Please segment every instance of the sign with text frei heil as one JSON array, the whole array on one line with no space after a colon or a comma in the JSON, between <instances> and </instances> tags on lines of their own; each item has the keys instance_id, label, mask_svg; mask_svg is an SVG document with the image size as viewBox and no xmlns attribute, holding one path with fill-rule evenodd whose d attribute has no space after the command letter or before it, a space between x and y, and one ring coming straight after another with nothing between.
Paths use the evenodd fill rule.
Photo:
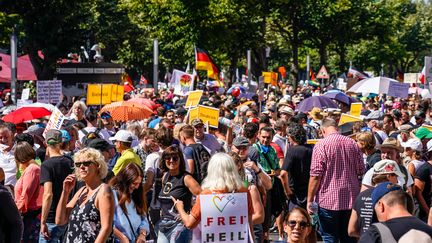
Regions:
<instances>
[{"instance_id":1,"label":"sign with text frei heil","mask_svg":"<svg viewBox=\"0 0 432 243\"><path fill-rule=\"evenodd\" d=\"M227 193L225 194L214 194L200 195L201 217L201 240L203 243L222 242L227 242L244 243L248 242L248 216L247 193Z\"/></svg>"}]
</instances>

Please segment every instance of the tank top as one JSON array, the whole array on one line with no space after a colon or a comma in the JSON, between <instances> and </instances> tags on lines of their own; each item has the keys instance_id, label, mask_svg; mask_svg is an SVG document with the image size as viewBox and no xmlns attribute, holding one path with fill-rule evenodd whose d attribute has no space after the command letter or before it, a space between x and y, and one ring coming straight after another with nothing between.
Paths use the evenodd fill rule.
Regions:
<instances>
[{"instance_id":1,"label":"tank top","mask_svg":"<svg viewBox=\"0 0 432 243\"><path fill-rule=\"evenodd\" d=\"M175 176L171 176L168 172L164 177L162 183L162 189L159 194L159 199L161 204L162 218L169 219L175 219L177 212L175 208L173 208L174 203L172 202L171 196L184 202L184 210L187 212L191 209L191 204L192 194L187 186L185 185L184 180L185 176L190 174L184 171L183 173Z\"/></svg>"},{"instance_id":2,"label":"tank top","mask_svg":"<svg viewBox=\"0 0 432 243\"><path fill-rule=\"evenodd\" d=\"M100 188L100 185L94 193L90 199L81 207L79 202L77 202L72 210L69 220L68 228L66 238L66 243L80 242L85 243L95 242L96 239L100 231L101 227L100 211L96 207L94 202ZM113 237L112 232L106 242L113 242ZM80 193L84 192L85 189ZM82 196L80 194L79 198Z\"/></svg>"}]
</instances>

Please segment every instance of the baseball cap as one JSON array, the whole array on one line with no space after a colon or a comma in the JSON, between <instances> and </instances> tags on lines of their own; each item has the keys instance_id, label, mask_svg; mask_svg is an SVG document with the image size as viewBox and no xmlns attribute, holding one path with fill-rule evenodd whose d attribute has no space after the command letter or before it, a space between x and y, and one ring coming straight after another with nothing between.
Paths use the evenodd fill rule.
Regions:
<instances>
[{"instance_id":1,"label":"baseball cap","mask_svg":"<svg viewBox=\"0 0 432 243\"><path fill-rule=\"evenodd\" d=\"M201 119L197 118L196 118L192 120L191 125L194 127L198 125L204 125L203 121Z\"/></svg>"},{"instance_id":2,"label":"baseball cap","mask_svg":"<svg viewBox=\"0 0 432 243\"><path fill-rule=\"evenodd\" d=\"M294 110L291 108L287 106L284 106L283 108L278 111L281 113L286 113L290 115L294 115Z\"/></svg>"},{"instance_id":3,"label":"baseball cap","mask_svg":"<svg viewBox=\"0 0 432 243\"><path fill-rule=\"evenodd\" d=\"M421 141L419 139L415 138L411 138L406 142L401 142L401 146L405 148L410 148L416 151L422 151L423 147Z\"/></svg>"},{"instance_id":4,"label":"baseball cap","mask_svg":"<svg viewBox=\"0 0 432 243\"><path fill-rule=\"evenodd\" d=\"M371 195L372 203L373 207L375 207L375 204L384 196L391 191L402 190L402 189L399 185L388 182L384 182L382 183L381 183L377 186L374 189Z\"/></svg>"},{"instance_id":5,"label":"baseball cap","mask_svg":"<svg viewBox=\"0 0 432 243\"><path fill-rule=\"evenodd\" d=\"M69 131L64 130L60 130L60 131L62 135L62 142L67 142L71 141L71 138L69 133L67 132Z\"/></svg>"},{"instance_id":6,"label":"baseball cap","mask_svg":"<svg viewBox=\"0 0 432 243\"><path fill-rule=\"evenodd\" d=\"M236 147L249 146L249 142L245 137L239 136L240 137L236 137L233 141L233 145Z\"/></svg>"},{"instance_id":7,"label":"baseball cap","mask_svg":"<svg viewBox=\"0 0 432 243\"><path fill-rule=\"evenodd\" d=\"M415 135L417 138L421 140L422 139L426 139L424 138L430 139L432 138L432 134L428 129L424 127L420 127L416 132Z\"/></svg>"},{"instance_id":8,"label":"baseball cap","mask_svg":"<svg viewBox=\"0 0 432 243\"><path fill-rule=\"evenodd\" d=\"M401 125L399 128L399 131L402 132L410 132L412 130L412 126L408 124L403 124L405 125Z\"/></svg>"},{"instance_id":9,"label":"baseball cap","mask_svg":"<svg viewBox=\"0 0 432 243\"><path fill-rule=\"evenodd\" d=\"M62 135L61 131L60 131L56 129L51 129L49 130L48 130L45 136L45 142L50 145L54 145L62 142Z\"/></svg>"},{"instance_id":10,"label":"baseball cap","mask_svg":"<svg viewBox=\"0 0 432 243\"><path fill-rule=\"evenodd\" d=\"M373 173L374 175L389 174L395 174L399 177L404 178L404 174L401 171L398 164L395 161L387 159L385 159L375 163L373 167Z\"/></svg>"},{"instance_id":11,"label":"baseball cap","mask_svg":"<svg viewBox=\"0 0 432 243\"><path fill-rule=\"evenodd\" d=\"M126 130L119 130L115 135L114 137L110 137L109 140L115 141L119 141L128 143L132 143L133 139L133 137L132 133Z\"/></svg>"},{"instance_id":12,"label":"baseball cap","mask_svg":"<svg viewBox=\"0 0 432 243\"><path fill-rule=\"evenodd\" d=\"M94 138L96 139L91 139L88 143L88 147L96 149L102 152L107 151L110 149L114 148L115 146L109 143L105 140L100 138Z\"/></svg>"}]
</instances>

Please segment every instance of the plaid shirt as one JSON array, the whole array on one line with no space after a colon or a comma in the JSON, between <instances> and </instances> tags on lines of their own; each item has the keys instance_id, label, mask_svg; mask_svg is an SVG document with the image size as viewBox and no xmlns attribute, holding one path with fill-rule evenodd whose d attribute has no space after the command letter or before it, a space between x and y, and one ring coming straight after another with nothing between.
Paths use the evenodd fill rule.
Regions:
<instances>
[{"instance_id":1,"label":"plaid shirt","mask_svg":"<svg viewBox=\"0 0 432 243\"><path fill-rule=\"evenodd\" d=\"M310 176L321 176L321 179L316 196L316 201L321 208L338 211L351 209L360 189L360 183L358 177L364 174L364 166L362 154L358 146L354 140L338 133L333 133L318 142L313 149L311 166L310 171Z\"/></svg>"}]
</instances>

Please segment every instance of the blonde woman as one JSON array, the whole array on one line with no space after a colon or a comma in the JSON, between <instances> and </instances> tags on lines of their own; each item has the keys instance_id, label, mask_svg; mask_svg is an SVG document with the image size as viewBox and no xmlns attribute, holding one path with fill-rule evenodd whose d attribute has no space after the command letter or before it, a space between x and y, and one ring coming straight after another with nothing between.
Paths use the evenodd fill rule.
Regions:
<instances>
[{"instance_id":1,"label":"blonde woman","mask_svg":"<svg viewBox=\"0 0 432 243\"><path fill-rule=\"evenodd\" d=\"M63 225L68 223L68 229L66 235L66 242L113 242L112 233L113 229L114 207L114 203L112 191L108 185L101 182L108 172L107 165L102 154L98 150L90 148L85 148L74 154L75 174L68 175L63 183L63 190L57 207L56 216L56 225ZM84 181L85 186L79 189L68 204L68 197L76 182L76 179Z\"/></svg>"},{"instance_id":2,"label":"blonde woman","mask_svg":"<svg viewBox=\"0 0 432 243\"><path fill-rule=\"evenodd\" d=\"M71 118L77 120L75 121L81 122L85 125L87 125L87 121L85 119L85 113L87 109L87 107L84 102L80 101L75 101L70 111L70 116Z\"/></svg>"}]
</instances>

